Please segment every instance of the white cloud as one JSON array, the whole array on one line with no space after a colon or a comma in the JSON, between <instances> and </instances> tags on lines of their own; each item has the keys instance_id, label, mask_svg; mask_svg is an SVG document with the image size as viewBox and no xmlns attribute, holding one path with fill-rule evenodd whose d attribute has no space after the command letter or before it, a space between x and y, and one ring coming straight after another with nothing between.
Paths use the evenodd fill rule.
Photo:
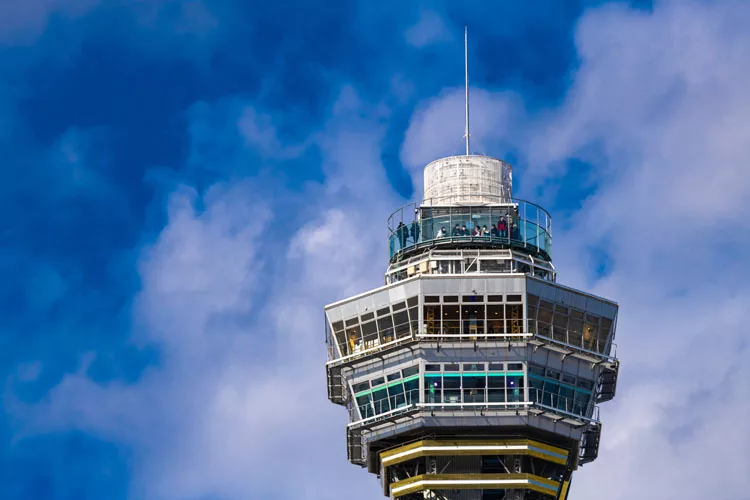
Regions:
<instances>
[{"instance_id":1,"label":"white cloud","mask_svg":"<svg viewBox=\"0 0 750 500\"><path fill-rule=\"evenodd\" d=\"M420 48L440 42L449 41L452 37L450 32L443 19L439 14L432 10L422 9L420 11L418 21L405 32L406 41L413 46Z\"/></svg>"},{"instance_id":2,"label":"white cloud","mask_svg":"<svg viewBox=\"0 0 750 500\"><path fill-rule=\"evenodd\" d=\"M464 137L465 123L465 97L464 88L445 89L439 97L425 101L418 106L413 115L406 133L401 152L401 160L411 172L417 186L422 186L423 167L436 158L465 153ZM514 121L521 112L517 97L510 93L493 93L482 89L470 88L470 98L471 152L477 154L490 154L488 148L502 141L517 137L518 132L514 129Z\"/></svg>"},{"instance_id":3,"label":"white cloud","mask_svg":"<svg viewBox=\"0 0 750 500\"><path fill-rule=\"evenodd\" d=\"M53 16L61 16L65 18L72 19L85 15L99 5L100 0L26 0L22 1L12 1L0 2L0 44L26 44L33 43L46 29Z\"/></svg>"},{"instance_id":4,"label":"white cloud","mask_svg":"<svg viewBox=\"0 0 750 500\"><path fill-rule=\"evenodd\" d=\"M376 480L346 461L345 437L346 410L326 402L322 305L381 283L385 253L385 217L393 202L388 195L379 153L383 133L378 106L372 114L349 88L343 93L321 135L316 138L323 153L326 185L313 187L291 207L279 204L265 192L268 186L254 180L216 185L202 195L190 186L176 188L168 203L168 223L151 246L142 251L139 268L143 287L134 304L134 342L158 344L161 354L161 366L148 368L137 384L98 384L85 375L92 355L85 357L77 374L68 375L40 406L28 406L7 397L5 408L19 419L20 436L70 427L128 444L136 458L132 498L178 500L217 495L223 498L252 498L349 499L354 488L363 488L362 499L380 497ZM291 231L280 215L289 217L291 209L310 215ZM224 118L232 122L237 113L225 113ZM234 140L244 142L244 137L233 133ZM291 472L298 480L286 481Z\"/></svg>"}]
</instances>

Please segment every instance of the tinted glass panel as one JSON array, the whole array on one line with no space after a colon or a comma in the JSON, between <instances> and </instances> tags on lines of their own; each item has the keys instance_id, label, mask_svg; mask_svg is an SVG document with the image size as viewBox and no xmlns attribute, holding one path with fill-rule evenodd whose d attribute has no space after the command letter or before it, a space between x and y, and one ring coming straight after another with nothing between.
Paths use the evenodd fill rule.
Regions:
<instances>
[{"instance_id":1,"label":"tinted glass panel","mask_svg":"<svg viewBox=\"0 0 750 500\"><path fill-rule=\"evenodd\" d=\"M353 388L354 393L358 393L368 389L371 387L370 386L369 382L365 382L363 383L359 383L354 385Z\"/></svg>"}]
</instances>

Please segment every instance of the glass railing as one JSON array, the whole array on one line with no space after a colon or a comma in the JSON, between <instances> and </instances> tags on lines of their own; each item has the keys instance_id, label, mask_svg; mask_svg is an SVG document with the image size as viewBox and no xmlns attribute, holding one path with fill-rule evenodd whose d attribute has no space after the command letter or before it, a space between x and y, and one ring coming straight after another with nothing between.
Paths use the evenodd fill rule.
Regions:
<instances>
[{"instance_id":1,"label":"glass railing","mask_svg":"<svg viewBox=\"0 0 750 500\"><path fill-rule=\"evenodd\" d=\"M457 242L474 244L478 246L497 246L522 248L537 254L547 260L551 260L552 241L551 234L551 217L544 209L534 204L521 200L496 197L498 203L470 205L453 203L454 197L443 197L409 204L395 211L388 219L389 255L391 260L412 249L429 246ZM485 199L492 199L492 196L481 196Z\"/></svg>"},{"instance_id":2,"label":"glass railing","mask_svg":"<svg viewBox=\"0 0 750 500\"><path fill-rule=\"evenodd\" d=\"M588 414L588 401L582 402L570 397L565 397L553 392L543 391L539 389L529 388L529 399L534 402L551 409L559 410L566 413L591 418Z\"/></svg>"}]
</instances>

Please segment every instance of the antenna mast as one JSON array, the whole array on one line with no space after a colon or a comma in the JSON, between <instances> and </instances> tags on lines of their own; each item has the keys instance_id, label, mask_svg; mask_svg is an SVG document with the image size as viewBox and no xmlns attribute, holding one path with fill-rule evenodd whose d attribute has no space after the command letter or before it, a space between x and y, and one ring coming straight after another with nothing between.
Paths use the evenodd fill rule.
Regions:
<instances>
[{"instance_id":1,"label":"antenna mast","mask_svg":"<svg viewBox=\"0 0 750 500\"><path fill-rule=\"evenodd\" d=\"M468 62L468 26L465 25L465 134L464 134L466 150L466 156L470 155L470 144L469 121L469 85Z\"/></svg>"}]
</instances>

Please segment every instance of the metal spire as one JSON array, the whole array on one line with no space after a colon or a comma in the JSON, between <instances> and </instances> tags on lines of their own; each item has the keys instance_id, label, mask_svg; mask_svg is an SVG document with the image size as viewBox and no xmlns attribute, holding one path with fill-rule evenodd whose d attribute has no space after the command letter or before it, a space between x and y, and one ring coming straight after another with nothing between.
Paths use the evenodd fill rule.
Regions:
<instances>
[{"instance_id":1,"label":"metal spire","mask_svg":"<svg viewBox=\"0 0 750 500\"><path fill-rule=\"evenodd\" d=\"M466 149L466 156L470 155L470 143L469 120L469 84L468 61L468 26L465 26L465 134L464 134Z\"/></svg>"}]
</instances>

